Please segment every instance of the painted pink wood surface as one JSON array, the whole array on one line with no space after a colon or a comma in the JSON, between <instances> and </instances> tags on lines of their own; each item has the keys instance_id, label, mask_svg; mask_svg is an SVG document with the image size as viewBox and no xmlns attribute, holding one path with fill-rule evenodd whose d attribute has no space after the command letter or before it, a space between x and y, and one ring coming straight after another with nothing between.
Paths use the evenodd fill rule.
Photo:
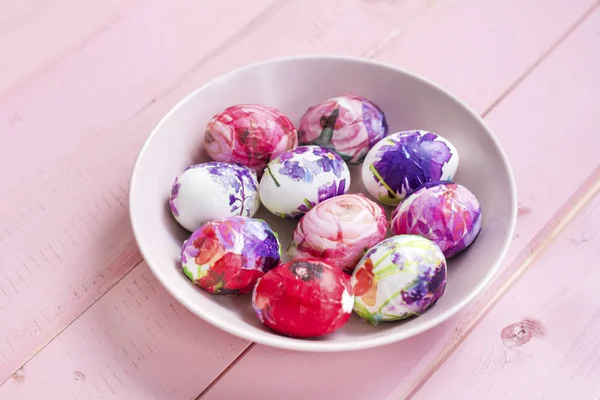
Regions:
<instances>
[{"instance_id":1,"label":"painted pink wood surface","mask_svg":"<svg viewBox=\"0 0 600 400\"><path fill-rule=\"evenodd\" d=\"M509 261L519 252L526 255L540 245L538 240L527 246L535 234L547 221L561 218L570 210L575 199L569 200L571 195L600 163L596 150L600 140L600 136L588 134L600 129L600 118L591 109L600 99L596 76L600 66L598 36L595 32L600 14L597 10L486 117L504 144L514 167L523 207L518 227L518 237L511 246ZM424 335L372 352L339 355L335 358L317 354L293 356L277 350L256 346L207 393L205 399L260 394L261 398L284 398L297 399L314 397L331 384L338 389L339 396L348 399L360 399L370 396L380 398L393 391L395 399L405 398L429 371L430 367L462 333L462 328L470 319L468 312ZM556 190L556 171L533 167L545 163L551 153L561 157L561 176L569 178L561 181L561 191ZM567 129L574 143L586 143L587 150L565 151L563 134ZM259 380L266 383L258 389L254 386L239 384ZM570 204L553 217L560 206L566 202ZM519 267L517 262L510 264L511 271ZM376 366L387 366L384 373ZM290 370L303 372L290 375ZM534 146L539 150L532 154ZM330 370L336 374L327 375Z\"/></svg>"},{"instance_id":2,"label":"painted pink wood surface","mask_svg":"<svg viewBox=\"0 0 600 400\"><path fill-rule=\"evenodd\" d=\"M0 17L0 47L4 55L0 64L0 93L6 92L10 88L18 85L50 65L60 62L79 50L95 37L100 35L118 21L134 1L117 0L93 2L82 2L78 0L56 0L50 1L28 0L7 0L2 2ZM45 38L41 42L40 37Z\"/></svg>"},{"instance_id":3,"label":"painted pink wood surface","mask_svg":"<svg viewBox=\"0 0 600 400\"><path fill-rule=\"evenodd\" d=\"M600 257L600 194L594 199L531 269L479 324L429 381L414 395L413 400L435 399L442 397L456 399L524 399L538 400L547 399L597 400L600 396L600 305L598 301L598 285L600 273L597 262ZM600 180L596 189L600 189Z\"/></svg>"},{"instance_id":4,"label":"painted pink wood surface","mask_svg":"<svg viewBox=\"0 0 600 400\"><path fill-rule=\"evenodd\" d=\"M193 88L228 69L268 57L309 52L332 52L375 57L418 70L456 91L481 113L488 108L595 3L591 1L577 0L564 7L564 1L528 2L515 1L397 2L336 2L309 2L308 12L302 9L306 1L253 2L253 7L227 24L218 24L218 16L238 2L177 2L169 8L158 2L132 3L123 9L113 24L111 8L106 6L106 21L96 14L95 25L107 27L74 49L68 41L54 42L67 54L58 58L40 56L41 63L13 81L8 67L7 90L0 92L0 164L19 172L2 178L0 205L0 310L11 317L0 325L0 345L0 377L7 378L65 327L69 328L0 388L0 398L27 398L74 393L75 398L104 397L187 398L203 391L213 378L249 344L224 334L193 318L157 285L143 263L71 325L67 326L140 261L126 218L126 186L131 164L143 138L162 113ZM574 164L568 172L580 178L569 182L562 195L543 203L539 218L522 221L531 234L519 236L523 247L585 177L585 166ZM326 365L316 356L292 354L285 356L296 360L288 371L298 371L297 382L318 383ZM438 65L440 51L460 55L460 65ZM520 156L518 135L509 130L500 138ZM114 314L132 307L136 313L111 330ZM357 368L345 358L335 358L343 373ZM397 371L383 377L389 388L398 384ZM423 337L435 342L447 327L441 327ZM371 355L371 365L384 357L389 347ZM524 183L531 194L539 183L527 179ZM522 108L505 122L514 124L522 114ZM275 389L291 389L284 376ZM548 154L558 155L561 147L551 143ZM269 363L246 363L250 371ZM361 30L348 28L358 24L367 27ZM162 326L165 336L154 337ZM272 32L285 32L274 38ZM490 45L497 50L487 54ZM85 355L93 349L95 357Z\"/></svg>"}]
</instances>

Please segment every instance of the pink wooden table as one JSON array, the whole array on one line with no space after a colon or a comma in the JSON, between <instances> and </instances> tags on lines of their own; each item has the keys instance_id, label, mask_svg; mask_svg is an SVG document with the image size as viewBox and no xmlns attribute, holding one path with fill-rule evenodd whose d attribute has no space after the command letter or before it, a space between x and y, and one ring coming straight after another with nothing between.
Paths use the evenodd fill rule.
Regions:
<instances>
[{"instance_id":1,"label":"pink wooden table","mask_svg":"<svg viewBox=\"0 0 600 400\"><path fill-rule=\"evenodd\" d=\"M594 0L124 0L3 0L0 4L0 205L0 399L324 399L600 399L600 152L600 2ZM366 57L408 68L450 89L484 116L506 149L516 174L520 204L518 228L500 277L467 311L419 337L374 350L330 355L286 352L249 343L215 329L189 313L164 291L141 259L128 222L127 186L134 157L151 128L180 98L207 80L241 65L268 58L309 53L330 53Z\"/></svg>"}]
</instances>

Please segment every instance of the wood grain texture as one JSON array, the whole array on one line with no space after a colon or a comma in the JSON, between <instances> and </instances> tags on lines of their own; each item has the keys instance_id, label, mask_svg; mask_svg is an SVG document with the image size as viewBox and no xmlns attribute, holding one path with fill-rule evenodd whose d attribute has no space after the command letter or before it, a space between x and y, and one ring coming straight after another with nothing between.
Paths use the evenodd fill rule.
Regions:
<instances>
[{"instance_id":1,"label":"wood grain texture","mask_svg":"<svg viewBox=\"0 0 600 400\"><path fill-rule=\"evenodd\" d=\"M413 66L451 88L473 75L459 93L481 113L545 51L583 14L593 1L576 0L567 9L561 1L533 2L481 2L469 1L445 2L327 1L254 1L252 10L221 25L217 17L238 2L177 2L167 8L162 2L131 3L116 22L75 53L41 68L0 96L0 166L19 172L3 178L0 194L0 309L9 316L0 326L0 358L0 377L8 378L19 366L92 304L140 260L127 222L126 187L132 161L144 137L161 115L188 92L206 80L235 67L269 57L305 53L333 53L378 57L402 66ZM123 380L120 390L105 388L102 377L119 368L114 349L127 348L129 337L144 337L144 323L128 325L129 335L111 335L100 328L85 336L87 320L106 302L131 304L130 294L126 290L130 277L148 272L142 264L123 280L0 389L0 396L33 396L41 386L54 395L76 393L76 397L166 396L154 382L160 379L171 396L199 392L248 344L217 331L185 313L180 313L200 336L194 338L204 346L188 353L177 353L178 365L206 367L197 378L181 381L168 352L173 342L188 340L176 330L170 333L171 342L159 342L151 351L142 346L136 362L140 369L123 368L135 377ZM297 382L312 382L329 369L317 356L295 354L287 372L301 370ZM142 321L160 312L159 305L172 303L172 298L161 290L145 290L152 301L143 302L136 314ZM433 40L450 34L459 39L479 35L497 46L503 34L512 39L519 37L519 46L503 45L486 58L474 56L490 44L483 39L475 47L467 40ZM63 357L58 365L53 361L69 348L87 349L110 340L117 344L95 354L95 362L87 362L83 371L81 358ZM450 44L459 54L470 54L459 67L433 66L432 56L446 49ZM489 84L489 75L510 59L511 67L503 82ZM336 358L342 376L356 367L351 358ZM225 353L224 362L199 362L198 354L210 359ZM238 365L252 369L263 368L270 358L262 362ZM381 394L389 389L392 376L383 376ZM413 45L421 36L428 38L426 50ZM440 327L426 336L433 341L448 327ZM509 142L518 135L509 130L501 140ZM382 360L379 352L367 358L372 364ZM529 18L511 18L515 9ZM174 384L188 385L176 393ZM529 34L532 24L540 34ZM399 371L410 369L410 360ZM283 387L288 381L284 376L279 383ZM532 233L540 228L532 221ZM486 87L485 97L478 93Z\"/></svg>"},{"instance_id":2,"label":"wood grain texture","mask_svg":"<svg viewBox=\"0 0 600 400\"><path fill-rule=\"evenodd\" d=\"M576 199L569 201L571 194L580 186L586 184L585 178L599 163L595 149L599 144L600 136L587 134L600 128L600 120L588 107L600 101L598 88L592 82L600 64L600 59L594 53L599 38L591 27L597 26L597 10L584 24L569 37L526 79L486 117L506 147L515 169L520 198L524 202L518 226L518 237L512 245L509 260L521 251L525 256L538 245L538 241L528 244L547 221L564 217ZM265 399L282 397L296 399L315 397L327 387L337 387L336 394L345 399L382 398L393 392L389 399L404 399L429 371L430 365L438 360L463 333L462 329L474 316L464 313L426 334L410 340L372 351L353 354L340 354L333 358L317 354L293 355L258 345L206 394L202 399L212 399L255 395ZM561 176L570 177L561 181L561 191L555 191L556 179L544 179L548 170L533 167L545 163L550 153L562 159ZM569 131L576 143L586 143L587 150L565 151L562 133L567 125L574 127ZM561 205L568 202L567 206L553 217ZM265 382L260 387L249 383L256 381ZM531 148L541 149L533 154ZM302 371L291 375L288 371Z\"/></svg>"},{"instance_id":3,"label":"wood grain texture","mask_svg":"<svg viewBox=\"0 0 600 400\"><path fill-rule=\"evenodd\" d=\"M136 151L158 115L149 116L141 130L126 124L139 110L156 101L155 96L206 55L227 43L236 33L230 29L241 29L257 22L251 18L267 18L276 1L256 1L243 15L233 15L226 27L217 18L238 2L229 0L221 2L140 2L124 10L118 22L98 36L90 39L80 50L56 63L50 63L40 72L13 90L0 94L0 166L11 174L3 174L0 191L0 309L3 315L0 332L0 380L4 381L32 355L94 302L141 260L133 239L127 216L127 191L129 175ZM60 24L65 15L61 13L53 19L55 24Z\"/></svg>"},{"instance_id":4,"label":"wood grain texture","mask_svg":"<svg viewBox=\"0 0 600 400\"><path fill-rule=\"evenodd\" d=\"M467 399L504 399L508 398L537 400L548 399L597 400L600 394L600 307L598 303L597 286L600 275L596 260L600 259L600 194L594 199L542 257L532 266L530 270L484 319L427 383L417 393L412 399L425 400L441 397Z\"/></svg>"},{"instance_id":5,"label":"wood grain texture","mask_svg":"<svg viewBox=\"0 0 600 400\"><path fill-rule=\"evenodd\" d=\"M240 346L225 335L214 329L208 329L205 323L194 317L174 299L167 294L148 268L144 265L137 268L55 340L31 362L27 364L0 387L0 399L60 399L64 398L91 399L192 399L217 376L240 352ZM150 308L152 313L142 312Z\"/></svg>"},{"instance_id":6,"label":"wood grain texture","mask_svg":"<svg viewBox=\"0 0 600 400\"><path fill-rule=\"evenodd\" d=\"M118 0L91 2L83 2L76 0L56 0L50 1L28 0L6 0L2 2L0 16L0 48L4 54L0 66L0 93L6 93L9 89L16 90L19 85L50 66L57 63L81 50L88 43L118 22L121 17L127 14L127 8L133 4L134 0Z\"/></svg>"}]
</instances>

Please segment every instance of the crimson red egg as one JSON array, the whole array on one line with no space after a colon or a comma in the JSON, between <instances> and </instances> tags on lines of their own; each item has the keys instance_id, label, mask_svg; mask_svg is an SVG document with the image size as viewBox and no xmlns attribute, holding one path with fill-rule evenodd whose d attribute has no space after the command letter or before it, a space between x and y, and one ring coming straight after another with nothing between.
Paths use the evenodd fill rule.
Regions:
<instances>
[{"instance_id":1,"label":"crimson red egg","mask_svg":"<svg viewBox=\"0 0 600 400\"><path fill-rule=\"evenodd\" d=\"M258 282L254 288L252 302L255 313L263 324L277 333L287 336L299 338L306 338L317 337L329 334L344 326L349 320L353 307L354 301L349 276L328 263L315 259L303 258L280 265L266 273Z\"/></svg>"}]
</instances>

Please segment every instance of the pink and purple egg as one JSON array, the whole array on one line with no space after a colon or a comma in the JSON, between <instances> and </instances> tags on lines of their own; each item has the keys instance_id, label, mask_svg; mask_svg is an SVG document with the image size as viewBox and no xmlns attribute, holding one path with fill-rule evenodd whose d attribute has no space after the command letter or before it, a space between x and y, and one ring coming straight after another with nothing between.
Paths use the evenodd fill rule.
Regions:
<instances>
[{"instance_id":1,"label":"pink and purple egg","mask_svg":"<svg viewBox=\"0 0 600 400\"><path fill-rule=\"evenodd\" d=\"M279 264L281 251L280 245L277 235L266 222L260 219L233 216L205 223L184 242L181 251L181 267L184 274L196 285L208 292L213 294L236 295L250 292L259 278Z\"/></svg>"},{"instance_id":2,"label":"pink and purple egg","mask_svg":"<svg viewBox=\"0 0 600 400\"><path fill-rule=\"evenodd\" d=\"M266 166L270 161L286 151L295 148L298 143L298 136L294 125L289 118L276 108L255 104L242 104L229 107L213 117L207 126L204 141L204 147L211 158L216 161L237 163L252 168L260 177Z\"/></svg>"},{"instance_id":3,"label":"pink and purple egg","mask_svg":"<svg viewBox=\"0 0 600 400\"><path fill-rule=\"evenodd\" d=\"M298 132L300 144L305 145L310 144L322 146L332 150L339 154L348 164L358 164L362 162L370 148L388 134L388 126L384 112L375 104L363 97L352 94L346 94L341 96L334 97L312 106L308 109L301 119Z\"/></svg>"},{"instance_id":4,"label":"pink and purple egg","mask_svg":"<svg viewBox=\"0 0 600 400\"><path fill-rule=\"evenodd\" d=\"M454 182L433 182L424 185L408 196L403 202L398 205L392 214L391 228L395 235L407 234L420 235L433 241L440 247L446 258L457 255L472 244L480 232L482 223L482 213L480 205L474 194L464 186Z\"/></svg>"}]
</instances>

